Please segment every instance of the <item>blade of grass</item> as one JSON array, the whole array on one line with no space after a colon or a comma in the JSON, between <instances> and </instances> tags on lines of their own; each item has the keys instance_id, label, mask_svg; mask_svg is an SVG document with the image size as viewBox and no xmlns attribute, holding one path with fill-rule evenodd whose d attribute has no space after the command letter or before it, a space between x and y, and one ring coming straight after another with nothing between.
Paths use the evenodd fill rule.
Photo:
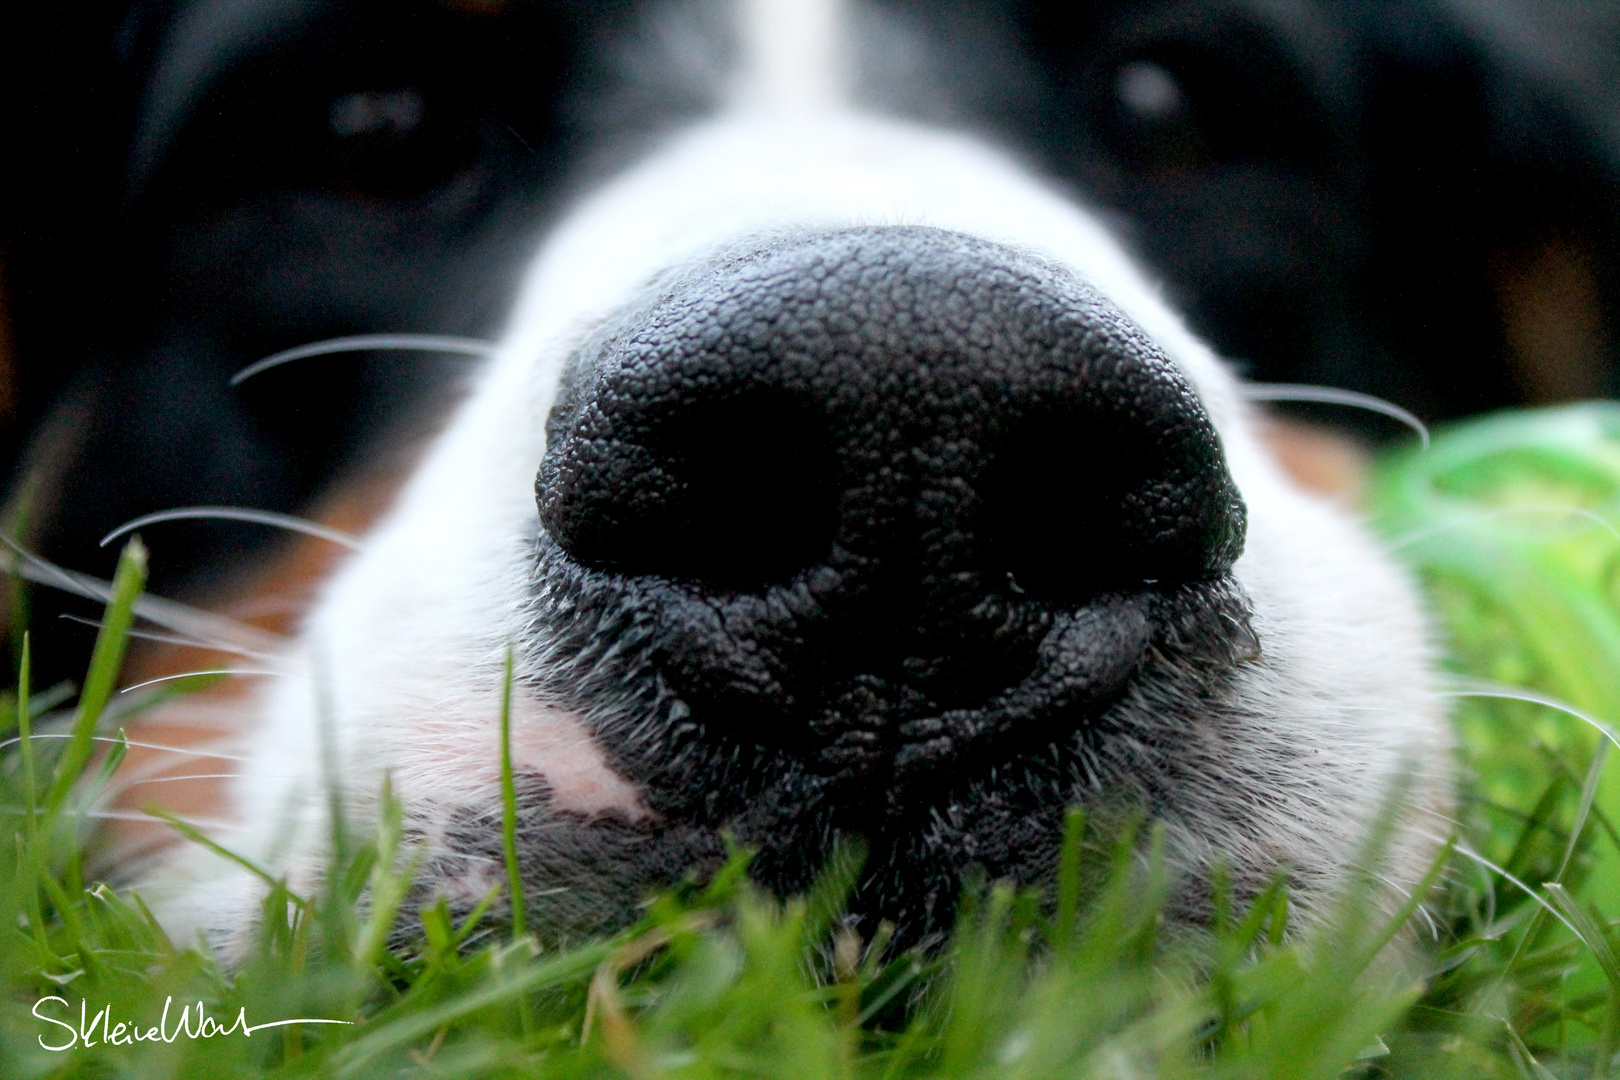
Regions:
<instances>
[{"instance_id":1,"label":"blade of grass","mask_svg":"<svg viewBox=\"0 0 1620 1080\"><path fill-rule=\"evenodd\" d=\"M1388 919L1359 954L1358 970L1371 964L1374 957L1391 942L1413 916L1450 864L1457 842L1455 836L1447 841L1425 874L1393 916Z\"/></svg>"},{"instance_id":2,"label":"blade of grass","mask_svg":"<svg viewBox=\"0 0 1620 1080\"><path fill-rule=\"evenodd\" d=\"M512 697L515 660L513 647L509 644L504 657L500 717L500 777L502 800L502 848L508 880L513 942L522 941L526 935L526 916L524 890L516 846L517 812L514 769L511 744ZM527 995L518 995L517 1000L520 1029L526 1038L530 1033L532 1022Z\"/></svg>"},{"instance_id":3,"label":"blade of grass","mask_svg":"<svg viewBox=\"0 0 1620 1080\"><path fill-rule=\"evenodd\" d=\"M453 947L460 947L478 926L499 897L501 891L498 884L487 891L479 901L455 929L451 939Z\"/></svg>"},{"instance_id":4,"label":"blade of grass","mask_svg":"<svg viewBox=\"0 0 1620 1080\"><path fill-rule=\"evenodd\" d=\"M42 869L39 865L40 856L37 841L32 842L25 832L14 833L17 864L20 869L19 879L15 884L21 893L23 906L36 949L42 955L55 956L49 940L43 905L40 899Z\"/></svg>"},{"instance_id":5,"label":"blade of grass","mask_svg":"<svg viewBox=\"0 0 1620 1080\"><path fill-rule=\"evenodd\" d=\"M7 610L9 626L8 638L13 652L13 660L18 672L22 669L30 622L30 601L25 580L18 571L20 560L13 560L7 568ZM5 525L5 535L27 539L35 486L31 478L26 480L13 498L13 511ZM26 694L21 694L22 699L26 700Z\"/></svg>"},{"instance_id":6,"label":"blade of grass","mask_svg":"<svg viewBox=\"0 0 1620 1080\"><path fill-rule=\"evenodd\" d=\"M223 846L197 828L161 806L151 805L144 808L145 812L161 819L185 837L246 870L272 888L285 888L284 883L246 857ZM308 899L288 891L286 896L301 910L306 910L310 907Z\"/></svg>"},{"instance_id":7,"label":"blade of grass","mask_svg":"<svg viewBox=\"0 0 1620 1080\"><path fill-rule=\"evenodd\" d=\"M544 961L532 962L518 973L483 986L444 1003L374 1028L338 1053L330 1064L332 1077L375 1075L365 1069L379 1055L401 1048L417 1039L431 1036L439 1028L484 1009L523 997L530 993L586 979L626 943L627 935L620 935L598 941Z\"/></svg>"},{"instance_id":8,"label":"blade of grass","mask_svg":"<svg viewBox=\"0 0 1620 1080\"><path fill-rule=\"evenodd\" d=\"M24 787L24 805L30 849L37 847L38 823L36 819L38 800L36 766L32 734L32 711L29 700L31 689L31 640L26 632L22 640L18 663L17 716Z\"/></svg>"},{"instance_id":9,"label":"blade of grass","mask_svg":"<svg viewBox=\"0 0 1620 1080\"><path fill-rule=\"evenodd\" d=\"M1601 740L1596 743L1592 760L1583 783L1579 805L1554 882L1561 884L1580 841L1593 808L1593 804L1610 744ZM1533 940L1542 912L1541 907L1534 907L1523 931L1519 936L1512 952L1498 974L1498 981L1510 977L1526 947Z\"/></svg>"},{"instance_id":10,"label":"blade of grass","mask_svg":"<svg viewBox=\"0 0 1620 1080\"><path fill-rule=\"evenodd\" d=\"M1286 904L1287 872L1279 870L1267 886L1252 902L1243 922L1238 925L1230 937L1231 946L1244 953L1251 949L1260 938L1262 933L1276 917L1275 907L1280 903Z\"/></svg>"},{"instance_id":11,"label":"blade of grass","mask_svg":"<svg viewBox=\"0 0 1620 1080\"><path fill-rule=\"evenodd\" d=\"M1606 926L1602 926L1559 882L1550 882L1543 885L1549 900L1563 915L1592 954L1609 984L1610 992L1595 1054L1594 1077L1608 1076L1608 1065L1620 1040L1620 958L1616 954L1613 940Z\"/></svg>"},{"instance_id":12,"label":"blade of grass","mask_svg":"<svg viewBox=\"0 0 1620 1080\"><path fill-rule=\"evenodd\" d=\"M93 651L72 729L72 736L58 764L54 781L45 801L47 815L53 815L61 806L90 758L95 727L115 688L127 644L127 633L133 621L135 603L145 584L147 557L144 547L137 537L125 547L120 557L112 586L111 595Z\"/></svg>"},{"instance_id":13,"label":"blade of grass","mask_svg":"<svg viewBox=\"0 0 1620 1080\"><path fill-rule=\"evenodd\" d=\"M370 887L371 909L359 935L356 947L356 958L369 969L381 966L388 939L394 928L399 908L406 898L421 861L421 851L416 851L401 867L400 862L403 833L404 805L393 792L390 780L385 777L380 803L377 847L378 857L372 871Z\"/></svg>"},{"instance_id":14,"label":"blade of grass","mask_svg":"<svg viewBox=\"0 0 1620 1080\"><path fill-rule=\"evenodd\" d=\"M1082 847L1087 821L1084 809L1076 806L1065 810L1063 822L1063 837L1059 860L1057 904L1051 936L1052 948L1058 956L1067 956L1074 940L1080 904Z\"/></svg>"},{"instance_id":15,"label":"blade of grass","mask_svg":"<svg viewBox=\"0 0 1620 1080\"><path fill-rule=\"evenodd\" d=\"M814 949L838 920L841 913L846 909L867 857L867 844L859 837L839 836L806 897L806 914L802 925L803 945L804 949Z\"/></svg>"},{"instance_id":16,"label":"blade of grass","mask_svg":"<svg viewBox=\"0 0 1620 1080\"><path fill-rule=\"evenodd\" d=\"M504 661L500 717L501 759L500 779L503 809L502 824L502 843L508 881L513 939L522 938L526 932L526 917L523 884L516 846L517 811L511 741L511 712L514 659L513 649L508 645Z\"/></svg>"},{"instance_id":17,"label":"blade of grass","mask_svg":"<svg viewBox=\"0 0 1620 1080\"><path fill-rule=\"evenodd\" d=\"M84 814L91 811L101 794L128 754L129 742L125 731L121 726L93 779L85 785L81 794L77 800L79 814Z\"/></svg>"}]
</instances>

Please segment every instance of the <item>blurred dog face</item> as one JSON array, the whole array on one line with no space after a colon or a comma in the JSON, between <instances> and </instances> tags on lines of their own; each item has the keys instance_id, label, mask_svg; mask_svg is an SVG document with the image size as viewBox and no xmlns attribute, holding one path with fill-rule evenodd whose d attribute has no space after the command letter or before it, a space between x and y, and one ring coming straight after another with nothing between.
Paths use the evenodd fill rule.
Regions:
<instances>
[{"instance_id":1,"label":"blurred dog face","mask_svg":"<svg viewBox=\"0 0 1620 1080\"><path fill-rule=\"evenodd\" d=\"M228 388L230 373L276 350L335 335L375 332L497 333L534 244L578 199L668 134L720 107L739 53L729 0L438 0L355 4L198 1L154 4L20 5L9 14L14 136L33 164L8 174L6 258L19 357L10 441L34 476L34 541L60 562L92 572L110 565L94 542L118 522L176 505L229 504L292 512L432 419L463 362L397 354L307 362ZM1206 339L1261 380L1327 383L1377 393L1433 418L1516 401L1598 393L1611 388L1615 153L1607 125L1616 94L1595 48L1602 30L1557 23L1546 5L1136 0L1071 5L1020 0L864 0L850 10L848 76L864 106L977 135L1096 206ZM156 589L192 591L250 555L264 533L244 526L191 524L157 533ZM47 618L37 652L69 664L80 642Z\"/></svg>"},{"instance_id":2,"label":"blurred dog face","mask_svg":"<svg viewBox=\"0 0 1620 1080\"><path fill-rule=\"evenodd\" d=\"M1421 623L1407 584L1345 516L1291 488L1258 446L1235 380L1148 286L1092 216L982 141L851 109L843 85L847 12L827 0L737 6L728 102L571 205L533 260L498 353L380 524L328 585L257 712L233 799L247 830L236 842L308 886L321 863L319 751L323 716L332 723L346 786L361 800L389 776L424 854L422 889L467 910L501 880L499 715L509 654L521 865L535 921L553 938L623 923L647 889L722 859L727 835L758 849L755 874L782 892L806 887L840 833L864 835L872 850L855 909L916 940L944 928L969 866L1028 883L1053 871L1062 810L1081 803L1101 822L1145 815L1164 824L1179 918L1198 919L1217 862L1245 895L1286 867L1305 912L1319 908L1352 863L1372 814L1408 770L1415 791L1384 872L1396 892L1416 883L1444 828L1446 741ZM253 880L228 878L200 852L156 877L170 923L237 941L257 909Z\"/></svg>"}]
</instances>

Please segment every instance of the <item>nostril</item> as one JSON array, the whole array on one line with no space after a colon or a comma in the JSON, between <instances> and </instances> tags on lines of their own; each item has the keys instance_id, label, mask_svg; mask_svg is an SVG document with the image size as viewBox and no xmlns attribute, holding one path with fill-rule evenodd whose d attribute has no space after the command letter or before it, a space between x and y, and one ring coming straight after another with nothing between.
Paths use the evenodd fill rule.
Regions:
<instances>
[{"instance_id":1,"label":"nostril","mask_svg":"<svg viewBox=\"0 0 1620 1080\"><path fill-rule=\"evenodd\" d=\"M1242 546L1243 507L1230 483L1219 448L1204 423L1177 427L1178 418L1165 414L1163 424L1087 411L1025 416L1001 444L981 483L980 558L992 582L1006 575L1010 589L1068 607L1104 592L1139 588L1144 581L1202 581L1225 571Z\"/></svg>"},{"instance_id":2,"label":"nostril","mask_svg":"<svg viewBox=\"0 0 1620 1080\"><path fill-rule=\"evenodd\" d=\"M1012 589L1039 599L1071 604L1143 576L1133 564L1138 561L1118 517L1128 492L1138 484L1137 468L1123 468L1118 446L1110 447L1082 417L1040 419L1027 424L1005 443L982 484L983 510L979 528L981 557L993 582L1005 574Z\"/></svg>"},{"instance_id":3,"label":"nostril","mask_svg":"<svg viewBox=\"0 0 1620 1080\"><path fill-rule=\"evenodd\" d=\"M669 450L681 489L676 501L677 529L667 550L653 546L639 562L643 572L688 578L723 586L744 588L786 580L798 571L827 560L839 522L836 461L821 419L791 402L747 395L717 406L698 407L676 421L679 430Z\"/></svg>"},{"instance_id":4,"label":"nostril","mask_svg":"<svg viewBox=\"0 0 1620 1080\"><path fill-rule=\"evenodd\" d=\"M539 478L539 508L544 528L572 558L586 565L625 574L694 581L722 588L745 590L783 581L828 557L838 525L837 465L823 421L804 405L781 395L745 392L725 400L687 403L639 430L620 430L610 440L574 440L557 455L549 455Z\"/></svg>"}]
</instances>

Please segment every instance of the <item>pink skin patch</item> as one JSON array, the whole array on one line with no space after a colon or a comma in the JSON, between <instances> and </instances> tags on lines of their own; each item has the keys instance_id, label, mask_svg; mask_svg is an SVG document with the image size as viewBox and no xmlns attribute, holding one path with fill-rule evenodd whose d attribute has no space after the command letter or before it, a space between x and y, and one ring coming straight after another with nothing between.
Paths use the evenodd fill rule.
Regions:
<instances>
[{"instance_id":1,"label":"pink skin patch","mask_svg":"<svg viewBox=\"0 0 1620 1080\"><path fill-rule=\"evenodd\" d=\"M445 709L438 716L424 717L421 709L411 710L412 722L402 758L392 765L398 790L409 800L426 807L460 804L499 806L501 765L499 699L494 695L478 695ZM652 816L634 783L614 771L585 723L573 712L515 694L512 704L512 753L514 773L535 775L546 781L554 809L590 817L612 812L633 823Z\"/></svg>"},{"instance_id":2,"label":"pink skin patch","mask_svg":"<svg viewBox=\"0 0 1620 1080\"><path fill-rule=\"evenodd\" d=\"M649 816L634 785L609 767L604 754L583 722L572 712L525 698L514 697L512 704L512 752L514 772L530 772L543 776L550 789L556 809L592 816L614 810L633 823Z\"/></svg>"},{"instance_id":3,"label":"pink skin patch","mask_svg":"<svg viewBox=\"0 0 1620 1080\"><path fill-rule=\"evenodd\" d=\"M435 883L440 894L452 905L474 906L496 888L505 884L505 867L498 863L489 862L469 867L460 874L439 879Z\"/></svg>"}]
</instances>

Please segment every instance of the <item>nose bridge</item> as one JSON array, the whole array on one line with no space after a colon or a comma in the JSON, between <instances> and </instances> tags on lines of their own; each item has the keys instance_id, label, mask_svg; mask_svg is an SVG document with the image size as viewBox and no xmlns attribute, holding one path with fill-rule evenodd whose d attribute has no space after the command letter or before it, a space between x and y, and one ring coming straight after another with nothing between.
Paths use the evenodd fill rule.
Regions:
<instances>
[{"instance_id":1,"label":"nose bridge","mask_svg":"<svg viewBox=\"0 0 1620 1080\"><path fill-rule=\"evenodd\" d=\"M740 63L737 81L733 91L733 107L745 113L782 113L802 115L835 112L847 102L847 62L844 38L845 0L734 0Z\"/></svg>"}]
</instances>

